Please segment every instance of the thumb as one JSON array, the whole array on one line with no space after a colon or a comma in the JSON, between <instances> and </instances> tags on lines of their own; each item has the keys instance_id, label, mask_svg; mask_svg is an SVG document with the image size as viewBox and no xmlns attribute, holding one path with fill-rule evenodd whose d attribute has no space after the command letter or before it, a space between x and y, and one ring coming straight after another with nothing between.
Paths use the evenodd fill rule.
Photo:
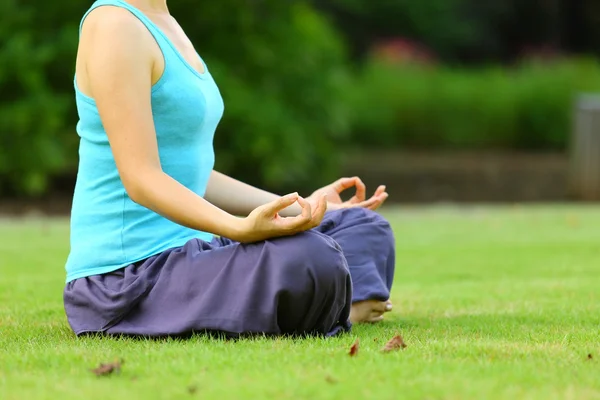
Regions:
<instances>
[{"instance_id":1,"label":"thumb","mask_svg":"<svg viewBox=\"0 0 600 400\"><path fill-rule=\"evenodd\" d=\"M299 197L298 193L293 193L284 196L266 205L264 211L267 214L275 214L293 204L297 201Z\"/></svg>"}]
</instances>

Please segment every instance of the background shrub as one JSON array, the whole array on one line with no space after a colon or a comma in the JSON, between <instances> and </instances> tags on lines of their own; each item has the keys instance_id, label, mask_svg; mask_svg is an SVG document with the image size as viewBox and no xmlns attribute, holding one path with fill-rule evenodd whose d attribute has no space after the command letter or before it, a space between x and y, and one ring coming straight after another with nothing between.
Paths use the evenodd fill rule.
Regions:
<instances>
[{"instance_id":1,"label":"background shrub","mask_svg":"<svg viewBox=\"0 0 600 400\"><path fill-rule=\"evenodd\" d=\"M217 166L225 172L252 183L269 187L301 189L327 181L336 175L335 140L347 133L347 115L340 108L340 97L346 75L345 49L342 41L323 17L304 2L287 3L274 0L241 3L233 0L203 3L201 8L196 1L179 0L171 5L171 10L197 47L218 83L226 103L226 114L216 137ZM77 165L76 113L73 95L73 77L78 25L90 2L47 2L25 5L9 0L0 3L0 13L11 17L0 25L0 42L8 44L0 49L0 194L39 195L46 191L51 178L56 175L73 174Z\"/></svg>"},{"instance_id":2,"label":"background shrub","mask_svg":"<svg viewBox=\"0 0 600 400\"><path fill-rule=\"evenodd\" d=\"M579 92L600 90L600 65L592 60L541 62L524 63L510 68L496 67L470 69L441 66L399 65L372 58L354 85L348 87L346 98L353 117L351 142L362 146L375 147L480 148L503 149L563 149L567 143L571 127L571 118L574 99Z\"/></svg>"},{"instance_id":3,"label":"background shrub","mask_svg":"<svg viewBox=\"0 0 600 400\"><path fill-rule=\"evenodd\" d=\"M600 54L596 20L600 15L600 9L593 0L539 2L532 0L485 2L474 0L414 0L380 1L344 0L250 1L224 0L209 2L181 0L170 2L171 11L189 35L218 82L226 104L225 115L216 137L217 168L242 180L276 191L307 190L335 178L339 172L338 156L349 146L371 147L486 148L546 150L563 150L569 134L573 97L579 92L599 90L600 70L596 62L582 58L578 61L515 62L529 56L584 53ZM50 2L25 2L5 0L0 2L0 111L0 196L47 195L56 177L71 183L77 168L76 114L72 88L78 24L92 0L57 0ZM438 64L414 65L385 61L376 47L391 41L421 48Z\"/></svg>"}]
</instances>

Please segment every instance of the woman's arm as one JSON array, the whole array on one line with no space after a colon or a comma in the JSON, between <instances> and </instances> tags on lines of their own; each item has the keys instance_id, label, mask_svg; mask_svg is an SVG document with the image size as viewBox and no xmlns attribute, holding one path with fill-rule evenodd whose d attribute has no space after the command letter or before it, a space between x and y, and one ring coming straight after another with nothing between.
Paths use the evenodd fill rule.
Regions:
<instances>
[{"instance_id":1,"label":"woman's arm","mask_svg":"<svg viewBox=\"0 0 600 400\"><path fill-rule=\"evenodd\" d=\"M82 33L80 48L85 67L79 70L78 78L85 82L85 87L90 91L95 101L112 150L121 179L128 194L132 200L179 224L194 229L234 238L239 236L240 219L214 206L163 172L160 163L151 107L152 70L154 61L155 44L148 33L135 17L125 10L117 8L101 7L89 16Z\"/></svg>"},{"instance_id":2,"label":"woman's arm","mask_svg":"<svg viewBox=\"0 0 600 400\"><path fill-rule=\"evenodd\" d=\"M231 214L241 216L246 216L253 210L258 207L276 200L281 196L251 186L221 173L213 170L211 174L207 189L204 197L206 200ZM303 211L298 203L296 203L279 213L283 216L297 216Z\"/></svg>"},{"instance_id":3,"label":"woman's arm","mask_svg":"<svg viewBox=\"0 0 600 400\"><path fill-rule=\"evenodd\" d=\"M280 236L288 236L319 226L326 209L326 201L324 196L307 201L295 194L284 196L255 209L245 218L236 217L205 200L163 172L160 161L151 105L151 88L154 63L161 57L155 42L142 24L127 11L119 8L103 7L96 10L88 16L82 32L78 55L77 76L78 86L93 97L102 121L120 177L129 196L133 201L183 226L227 237L240 242L252 242ZM293 217L285 218L279 214L284 209L289 208L297 203L301 213ZM158 77L163 72L155 71Z\"/></svg>"},{"instance_id":4,"label":"woman's arm","mask_svg":"<svg viewBox=\"0 0 600 400\"><path fill-rule=\"evenodd\" d=\"M279 196L246 184L216 171L212 171L205 196L207 200L230 213L235 215L246 216L255 208L280 198ZM379 186L372 197L366 200L366 189L364 183L357 177L340 178L331 184L317 190L306 199L315 199L321 196L325 196L327 203L327 209L331 211L342 208L360 207L375 210L383 204L388 196L385 185ZM290 217L299 215L303 210L298 203L295 203L280 212L282 216ZM340 196L341 193L352 188L356 188L356 193L350 200L343 202Z\"/></svg>"}]
</instances>

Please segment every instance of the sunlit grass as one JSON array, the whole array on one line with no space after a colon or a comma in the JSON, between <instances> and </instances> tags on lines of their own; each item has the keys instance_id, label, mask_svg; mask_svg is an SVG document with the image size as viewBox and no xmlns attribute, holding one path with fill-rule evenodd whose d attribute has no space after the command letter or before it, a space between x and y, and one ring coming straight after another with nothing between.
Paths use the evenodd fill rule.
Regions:
<instances>
[{"instance_id":1,"label":"sunlit grass","mask_svg":"<svg viewBox=\"0 0 600 400\"><path fill-rule=\"evenodd\" d=\"M406 208L386 211L396 230L398 256L396 281L393 293L394 311L382 325L355 327L351 334L331 339L258 339L235 341L213 340L198 336L188 340L76 339L68 328L62 307L63 267L68 248L68 227L65 220L0 220L0 400L33 399L173 399L186 398L227 399L232 398L315 399L363 398L384 399L600 399L600 207ZM89 370L100 363L123 358L122 374L97 379ZM406 350L384 355L379 349L398 331L408 344ZM361 345L357 357L348 357L348 349L357 337Z\"/></svg>"}]
</instances>

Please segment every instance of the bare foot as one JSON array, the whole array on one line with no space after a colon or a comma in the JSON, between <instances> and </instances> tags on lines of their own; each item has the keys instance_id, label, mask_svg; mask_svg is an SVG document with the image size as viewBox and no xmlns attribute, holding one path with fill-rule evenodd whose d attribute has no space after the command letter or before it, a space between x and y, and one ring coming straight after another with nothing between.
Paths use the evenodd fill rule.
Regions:
<instances>
[{"instance_id":1,"label":"bare foot","mask_svg":"<svg viewBox=\"0 0 600 400\"><path fill-rule=\"evenodd\" d=\"M352 304L350 315L350 322L354 324L367 322L368 323L373 323L381 321L384 317L383 314L387 311L391 311L391 303L374 300L367 300Z\"/></svg>"}]
</instances>

